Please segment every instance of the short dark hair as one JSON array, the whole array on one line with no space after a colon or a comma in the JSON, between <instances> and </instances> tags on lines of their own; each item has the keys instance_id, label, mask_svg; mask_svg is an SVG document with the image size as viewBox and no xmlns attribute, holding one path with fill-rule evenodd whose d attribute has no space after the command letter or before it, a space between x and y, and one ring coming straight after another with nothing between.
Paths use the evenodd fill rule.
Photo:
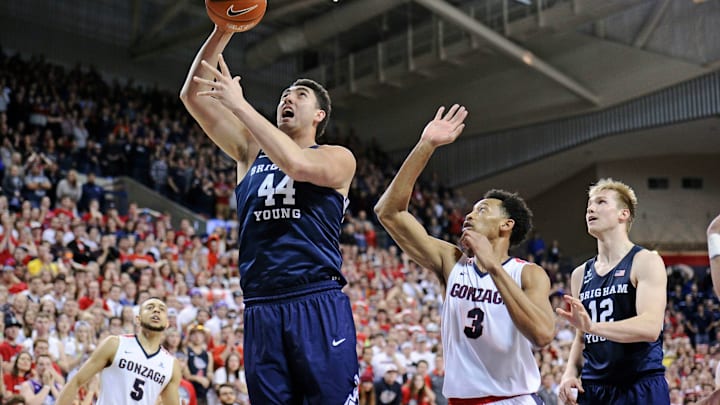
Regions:
<instances>
[{"instance_id":1,"label":"short dark hair","mask_svg":"<svg viewBox=\"0 0 720 405\"><path fill-rule=\"evenodd\" d=\"M235 388L232 384L228 383L224 383L218 386L217 393L219 396L221 388L230 388L234 394L235 392Z\"/></svg>"},{"instance_id":2,"label":"short dark hair","mask_svg":"<svg viewBox=\"0 0 720 405\"><path fill-rule=\"evenodd\" d=\"M26 404L26 402L25 398L20 395L14 395L10 397L5 401L5 405L22 405Z\"/></svg>"},{"instance_id":3,"label":"short dark hair","mask_svg":"<svg viewBox=\"0 0 720 405\"><path fill-rule=\"evenodd\" d=\"M515 223L510 238L510 246L515 246L523 242L532 228L532 223L533 215L526 203L517 193L511 193L505 190L493 189L485 193L484 198L490 198L500 200L502 206L509 218L514 220Z\"/></svg>"},{"instance_id":4,"label":"short dark hair","mask_svg":"<svg viewBox=\"0 0 720 405\"><path fill-rule=\"evenodd\" d=\"M303 86L311 89L315 95L318 103L318 107L326 113L325 117L318 125L316 137L323 135L328 123L332 109L330 96L327 90L319 83L311 79L302 78L296 80L291 86Z\"/></svg>"}]
</instances>

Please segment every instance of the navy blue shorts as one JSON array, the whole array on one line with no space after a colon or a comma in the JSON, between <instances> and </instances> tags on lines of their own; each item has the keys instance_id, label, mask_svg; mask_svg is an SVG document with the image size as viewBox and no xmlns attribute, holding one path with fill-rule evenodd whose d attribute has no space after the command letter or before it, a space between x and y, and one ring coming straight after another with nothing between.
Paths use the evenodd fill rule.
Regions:
<instances>
[{"instance_id":1,"label":"navy blue shorts","mask_svg":"<svg viewBox=\"0 0 720 405\"><path fill-rule=\"evenodd\" d=\"M268 300L254 300L246 305L244 313L244 358L249 398L252 403L267 405L305 404L332 405L353 404L357 402L358 360L356 348L356 334L349 298L336 287L328 290L288 298Z\"/></svg>"},{"instance_id":2,"label":"navy blue shorts","mask_svg":"<svg viewBox=\"0 0 720 405\"><path fill-rule=\"evenodd\" d=\"M582 383L585 393L579 394L578 399L578 405L605 405L609 404L618 405L632 405L641 404L670 405L669 392L669 387L664 375L655 375L641 378L631 385L624 385L598 384L591 381L583 381Z\"/></svg>"}]
</instances>

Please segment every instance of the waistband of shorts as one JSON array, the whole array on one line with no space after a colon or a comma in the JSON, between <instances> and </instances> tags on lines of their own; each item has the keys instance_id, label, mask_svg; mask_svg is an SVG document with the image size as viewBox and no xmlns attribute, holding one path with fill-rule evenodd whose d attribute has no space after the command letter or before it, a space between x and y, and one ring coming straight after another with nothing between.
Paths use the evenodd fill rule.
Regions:
<instances>
[{"instance_id":1,"label":"waistband of shorts","mask_svg":"<svg viewBox=\"0 0 720 405\"><path fill-rule=\"evenodd\" d=\"M285 300L289 300L308 295L333 290L339 290L342 288L338 280L326 280L302 285L295 287L273 291L274 294L254 296L249 296L245 295L242 302L247 306L255 304L259 304L269 302L275 302Z\"/></svg>"},{"instance_id":2,"label":"waistband of shorts","mask_svg":"<svg viewBox=\"0 0 720 405\"><path fill-rule=\"evenodd\" d=\"M530 394L517 394L519 395L505 396L489 396L477 398L448 398L448 405L483 405L508 399L522 396Z\"/></svg>"},{"instance_id":3,"label":"waistband of shorts","mask_svg":"<svg viewBox=\"0 0 720 405\"><path fill-rule=\"evenodd\" d=\"M664 370L652 370L647 372L639 374L634 379L630 379L626 378L621 380L609 379L597 379L583 378L582 380L583 384L587 384L586 383L598 386L610 386L614 387L621 386L630 386L647 379L655 378L660 377L665 378L665 374Z\"/></svg>"}]
</instances>

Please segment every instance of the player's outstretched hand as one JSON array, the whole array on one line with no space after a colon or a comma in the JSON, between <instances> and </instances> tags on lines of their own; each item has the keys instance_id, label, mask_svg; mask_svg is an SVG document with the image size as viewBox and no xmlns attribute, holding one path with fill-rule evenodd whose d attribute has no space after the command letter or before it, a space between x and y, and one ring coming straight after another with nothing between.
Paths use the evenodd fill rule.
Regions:
<instances>
[{"instance_id":1,"label":"player's outstretched hand","mask_svg":"<svg viewBox=\"0 0 720 405\"><path fill-rule=\"evenodd\" d=\"M440 107L437 112L433 120L428 123L422 132L421 139L427 141L435 147L451 143L460 135L465 127L464 121L468 114L468 112L463 105L454 104L444 115L445 107Z\"/></svg>"},{"instance_id":2,"label":"player's outstretched hand","mask_svg":"<svg viewBox=\"0 0 720 405\"><path fill-rule=\"evenodd\" d=\"M570 322L575 328L584 333L591 333L590 330L592 326L592 322L581 301L569 295L564 295L563 299L568 308L568 310L559 307L556 309L556 313Z\"/></svg>"},{"instance_id":3,"label":"player's outstretched hand","mask_svg":"<svg viewBox=\"0 0 720 405\"><path fill-rule=\"evenodd\" d=\"M204 60L200 61L203 67L213 74L214 79L206 79L196 76L192 77L194 81L209 88L208 90L199 91L196 96L208 96L217 100L224 106L233 112L244 100L243 90L240 84L240 76L232 77L222 54L220 54L218 64L220 68L216 68Z\"/></svg>"}]
</instances>

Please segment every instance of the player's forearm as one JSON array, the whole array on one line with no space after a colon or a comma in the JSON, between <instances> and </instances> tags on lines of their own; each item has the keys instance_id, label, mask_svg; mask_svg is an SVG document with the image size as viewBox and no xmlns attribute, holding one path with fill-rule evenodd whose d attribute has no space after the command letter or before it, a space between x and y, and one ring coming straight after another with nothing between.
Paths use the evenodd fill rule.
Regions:
<instances>
[{"instance_id":1,"label":"player's forearm","mask_svg":"<svg viewBox=\"0 0 720 405\"><path fill-rule=\"evenodd\" d=\"M582 352L584 348L582 341L584 333L580 331L576 331L576 336L573 340L570 350L565 370L562 379L578 377L582 368L583 362Z\"/></svg>"},{"instance_id":2,"label":"player's forearm","mask_svg":"<svg viewBox=\"0 0 720 405\"><path fill-rule=\"evenodd\" d=\"M187 106L188 100L198 100L196 94L201 86L192 79L196 76L207 79L213 78L212 73L201 67L201 61L205 60L212 66L217 66L219 58L219 54L227 45L232 37L233 33L218 31L217 26L213 32L202 46L192 63L190 69L180 93L180 97Z\"/></svg>"},{"instance_id":3,"label":"player's forearm","mask_svg":"<svg viewBox=\"0 0 720 405\"><path fill-rule=\"evenodd\" d=\"M375 211L382 222L383 216L407 210L415 183L427 164L435 149L432 145L421 140L412 150L402 165L394 178L375 206Z\"/></svg>"},{"instance_id":4,"label":"player's forearm","mask_svg":"<svg viewBox=\"0 0 720 405\"><path fill-rule=\"evenodd\" d=\"M72 405L75 397L77 393L79 386L76 378L72 378L63 388L58 397L55 404L58 405Z\"/></svg>"},{"instance_id":5,"label":"player's forearm","mask_svg":"<svg viewBox=\"0 0 720 405\"><path fill-rule=\"evenodd\" d=\"M662 328L662 319L657 319L648 315L641 315L619 321L609 322L601 322L593 323L588 333L606 338L611 341L621 343L654 342L660 335Z\"/></svg>"},{"instance_id":6,"label":"player's forearm","mask_svg":"<svg viewBox=\"0 0 720 405\"><path fill-rule=\"evenodd\" d=\"M499 271L492 275L494 281L502 297L509 314L519 331L537 347L541 347L545 346L551 342L554 336L554 318L553 314L535 304L510 276L501 267Z\"/></svg>"},{"instance_id":7,"label":"player's forearm","mask_svg":"<svg viewBox=\"0 0 720 405\"><path fill-rule=\"evenodd\" d=\"M243 99L231 112L242 121L248 129L260 147L280 169L292 178L297 180L297 174L298 168L302 163L302 148L289 137L269 121L245 100Z\"/></svg>"},{"instance_id":8,"label":"player's forearm","mask_svg":"<svg viewBox=\"0 0 720 405\"><path fill-rule=\"evenodd\" d=\"M720 298L720 256L716 256L710 260L710 268L712 281L715 293Z\"/></svg>"}]
</instances>

